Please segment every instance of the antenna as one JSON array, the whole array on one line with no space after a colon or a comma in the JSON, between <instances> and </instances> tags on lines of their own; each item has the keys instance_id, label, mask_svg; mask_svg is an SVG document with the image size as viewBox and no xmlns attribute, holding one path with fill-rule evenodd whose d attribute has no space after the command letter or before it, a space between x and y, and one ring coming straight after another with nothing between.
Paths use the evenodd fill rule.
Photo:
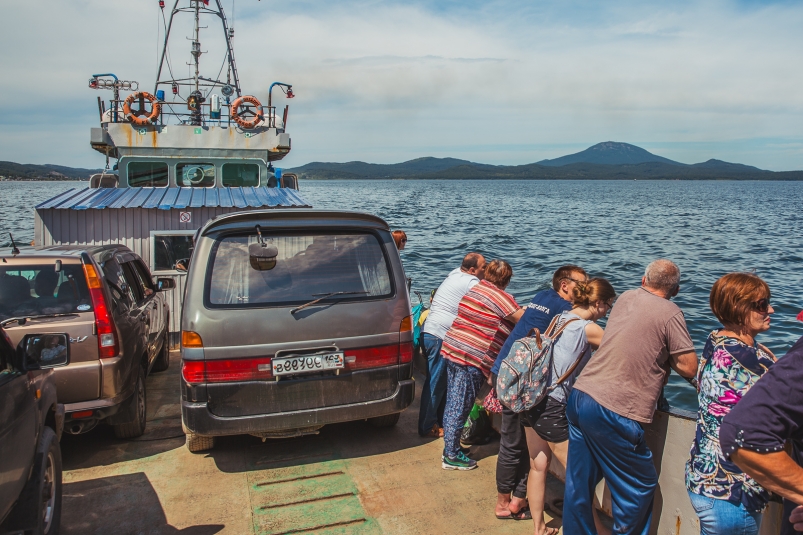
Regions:
<instances>
[{"instance_id":1,"label":"antenna","mask_svg":"<svg viewBox=\"0 0 803 535\"><path fill-rule=\"evenodd\" d=\"M214 0L211 7L212 0L189 0L189 5L178 6L182 0L175 0L167 22L159 63L154 91L154 95L159 87L165 85L169 86L173 95L177 94L180 86L190 87L188 93L194 93L196 97L201 94L201 88L211 89L215 87L222 87L221 92L227 96L236 93L237 97L242 96L240 84L233 52L232 39L233 33L229 28L225 13L220 0ZM200 58L202 54L200 40L200 15L212 15L218 17L221 23L226 46L226 59L229 76L226 81L204 77L200 73ZM190 75L186 78L176 78L172 71L167 53L169 41L174 19L179 13L191 13L194 17L194 32L191 51L195 73ZM161 78L165 71L169 72L169 77Z\"/></svg>"},{"instance_id":2,"label":"antenna","mask_svg":"<svg viewBox=\"0 0 803 535\"><path fill-rule=\"evenodd\" d=\"M9 234L12 245L12 249L11 251L12 255L16 255L20 254L20 250L17 247L14 240L13 236L10 232Z\"/></svg>"}]
</instances>

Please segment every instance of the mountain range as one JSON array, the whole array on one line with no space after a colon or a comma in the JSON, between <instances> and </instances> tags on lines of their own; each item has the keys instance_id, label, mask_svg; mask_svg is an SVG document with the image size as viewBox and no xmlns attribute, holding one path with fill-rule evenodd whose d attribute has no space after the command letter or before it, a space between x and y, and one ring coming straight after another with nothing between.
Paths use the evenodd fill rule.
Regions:
<instances>
[{"instance_id":1,"label":"mountain range","mask_svg":"<svg viewBox=\"0 0 803 535\"><path fill-rule=\"evenodd\" d=\"M607 141L577 153L529 164L513 166L483 164L459 159L426 157L395 164L371 164L359 161L343 163L314 162L284 171L296 173L302 180L402 178L407 179L632 179L656 180L662 179L703 180L707 179L738 180L803 180L803 171L773 172L746 165L713 159L701 163L685 164L653 154L642 148L626 143Z\"/></svg>"},{"instance_id":2,"label":"mountain range","mask_svg":"<svg viewBox=\"0 0 803 535\"><path fill-rule=\"evenodd\" d=\"M92 174L101 172L100 168L96 170L91 169L75 168L49 164L42 165L26 164L22 164L4 161L0 161L0 178L12 180L88 180Z\"/></svg>"}]
</instances>

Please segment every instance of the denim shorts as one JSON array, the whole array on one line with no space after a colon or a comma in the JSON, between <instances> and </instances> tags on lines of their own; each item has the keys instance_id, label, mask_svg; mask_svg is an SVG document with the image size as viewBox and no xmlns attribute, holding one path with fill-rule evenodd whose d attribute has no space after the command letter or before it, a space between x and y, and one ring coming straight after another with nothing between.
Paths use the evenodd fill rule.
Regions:
<instances>
[{"instance_id":1,"label":"denim shorts","mask_svg":"<svg viewBox=\"0 0 803 535\"><path fill-rule=\"evenodd\" d=\"M687 491L693 506L700 520L701 535L758 535L762 517L762 512L750 512L742 505L736 505L726 500L711 498Z\"/></svg>"}]
</instances>

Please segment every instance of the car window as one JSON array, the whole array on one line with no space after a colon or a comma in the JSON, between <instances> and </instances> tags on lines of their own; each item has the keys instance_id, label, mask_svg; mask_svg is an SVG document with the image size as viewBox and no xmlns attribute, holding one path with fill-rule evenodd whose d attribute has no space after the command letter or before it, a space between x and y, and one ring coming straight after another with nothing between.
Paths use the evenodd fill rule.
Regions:
<instances>
[{"instance_id":1,"label":"car window","mask_svg":"<svg viewBox=\"0 0 803 535\"><path fill-rule=\"evenodd\" d=\"M126 280L133 291L136 302L140 302L144 299L145 295L142 284L130 262L124 262L121 266Z\"/></svg>"},{"instance_id":2,"label":"car window","mask_svg":"<svg viewBox=\"0 0 803 535\"><path fill-rule=\"evenodd\" d=\"M112 284L111 289L112 293L116 300L121 302L130 308L133 304L137 302L137 297L134 292L135 290L129 282L126 277L121 266L113 256L100 264L106 279Z\"/></svg>"},{"instance_id":3,"label":"car window","mask_svg":"<svg viewBox=\"0 0 803 535\"><path fill-rule=\"evenodd\" d=\"M371 233L352 233L263 235L269 244L275 246L278 253L273 266L263 270L254 269L249 258L249 246L258 240L256 235L227 236L220 239L213 246L210 275L207 285L205 298L209 306L233 307L304 303L332 293L344 293L340 300L361 300L392 295L391 275L380 241Z\"/></svg>"},{"instance_id":4,"label":"car window","mask_svg":"<svg viewBox=\"0 0 803 535\"><path fill-rule=\"evenodd\" d=\"M23 265L0 265L0 321L11 317L80 312L87 312L93 309L82 264L62 264L61 271L55 271L55 261L43 262L38 264L34 263Z\"/></svg>"},{"instance_id":5,"label":"car window","mask_svg":"<svg viewBox=\"0 0 803 535\"><path fill-rule=\"evenodd\" d=\"M134 269L136 275L141 288L145 296L147 297L154 294L155 290L152 277L150 273L141 261L132 261L130 263Z\"/></svg>"}]
</instances>

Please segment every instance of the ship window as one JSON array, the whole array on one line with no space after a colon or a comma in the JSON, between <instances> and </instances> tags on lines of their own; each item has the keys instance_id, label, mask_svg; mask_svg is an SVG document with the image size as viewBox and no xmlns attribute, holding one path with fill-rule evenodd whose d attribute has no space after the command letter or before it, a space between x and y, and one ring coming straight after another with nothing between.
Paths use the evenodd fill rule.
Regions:
<instances>
[{"instance_id":1,"label":"ship window","mask_svg":"<svg viewBox=\"0 0 803 535\"><path fill-rule=\"evenodd\" d=\"M130 187L168 187L168 167L166 163L158 162L147 162L141 161L139 162L129 162L127 167L128 183Z\"/></svg>"},{"instance_id":2,"label":"ship window","mask_svg":"<svg viewBox=\"0 0 803 535\"><path fill-rule=\"evenodd\" d=\"M177 186L186 187L211 187L215 185L215 168L214 164L206 163L179 163L176 167L176 178Z\"/></svg>"},{"instance_id":3,"label":"ship window","mask_svg":"<svg viewBox=\"0 0 803 535\"><path fill-rule=\"evenodd\" d=\"M259 166L256 164L232 163L227 163L222 166L222 185L225 187L255 187L259 186Z\"/></svg>"},{"instance_id":4,"label":"ship window","mask_svg":"<svg viewBox=\"0 0 803 535\"><path fill-rule=\"evenodd\" d=\"M153 248L151 257L152 261L151 272L163 272L167 271L171 272L180 271L176 268L184 267L183 271L186 271L192 251L193 246L192 241L194 231L188 231L190 232L170 234L152 233L152 240Z\"/></svg>"}]
</instances>

